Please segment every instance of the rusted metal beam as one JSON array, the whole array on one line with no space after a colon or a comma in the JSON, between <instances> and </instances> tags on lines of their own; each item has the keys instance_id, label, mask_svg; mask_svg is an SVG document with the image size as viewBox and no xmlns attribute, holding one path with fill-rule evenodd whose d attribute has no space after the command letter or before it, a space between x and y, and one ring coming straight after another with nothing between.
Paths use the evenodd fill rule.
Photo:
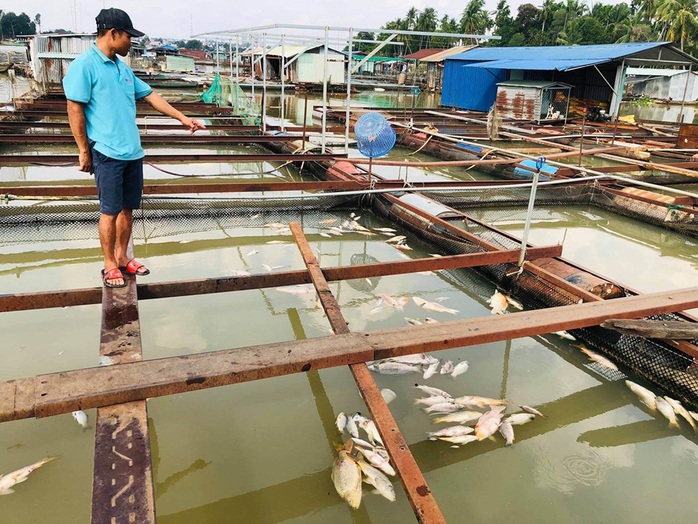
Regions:
<instances>
[{"instance_id":1,"label":"rusted metal beam","mask_svg":"<svg viewBox=\"0 0 698 524\"><path fill-rule=\"evenodd\" d=\"M96 524L138 523L155 524L155 507L146 399L98 408L96 424L91 523ZM118 366L126 363L143 361L135 277L126 277L128 287L115 289L104 288L102 304L102 318L100 344L100 363L104 366Z\"/></svg>"},{"instance_id":2,"label":"rusted metal beam","mask_svg":"<svg viewBox=\"0 0 698 524\"><path fill-rule=\"evenodd\" d=\"M382 395L365 363L357 363L349 366L358 388L371 414L397 472L401 479L408 499L419 522L428 524L445 523L445 519L424 478ZM336 300L331 291L320 266L298 223L291 223L290 227L302 256L329 322L335 334L346 334L350 332L346 321Z\"/></svg>"},{"instance_id":3,"label":"rusted metal beam","mask_svg":"<svg viewBox=\"0 0 698 524\"><path fill-rule=\"evenodd\" d=\"M162 298L266 288L311 283L308 272L301 270L296 270L259 275L211 278L148 284L139 284L138 289L138 300ZM501 251L458 255L343 267L329 267L322 270L327 280L334 281L403 274L424 271L436 271L518 261L519 250ZM72 290L0 295L0 312L95 304L101 299L101 287ZM562 246L552 246L527 249L526 260L532 260L539 257L559 256Z\"/></svg>"},{"instance_id":4,"label":"rusted metal beam","mask_svg":"<svg viewBox=\"0 0 698 524\"><path fill-rule=\"evenodd\" d=\"M34 416L43 417L66 413L76 410L110 405L305 371L365 362L394 355L402 355L467 346L598 325L608 318L638 318L698 307L698 287L616 299L470 319L368 333L353 333L293 342L287 342L145 361L112 366L66 371L0 383L3 410L0 414L0 422Z\"/></svg>"},{"instance_id":5,"label":"rusted metal beam","mask_svg":"<svg viewBox=\"0 0 698 524\"><path fill-rule=\"evenodd\" d=\"M67 121L62 122L56 121L40 121L0 121L0 129L6 129L10 130L19 129L71 129ZM244 132L247 136L253 133L260 133L261 130L259 126L238 125L225 124L207 123L206 127L208 131ZM180 124L164 123L169 121L164 119L156 121L150 120L143 123L137 121L137 126L141 129L147 131L163 131L176 130L181 131L185 128Z\"/></svg>"},{"instance_id":6,"label":"rusted metal beam","mask_svg":"<svg viewBox=\"0 0 698 524\"><path fill-rule=\"evenodd\" d=\"M146 161L150 163L174 163L183 162L194 163L253 162L296 161L300 162L307 161L329 161L348 157L345 153L332 154L310 153L288 154L277 153L273 154L229 154L225 153L209 154L200 154L183 153L179 154L151 154L146 157ZM77 155L36 155L12 154L0 156L0 166L41 164L42 165L57 165L64 166L77 165Z\"/></svg>"},{"instance_id":7,"label":"rusted metal beam","mask_svg":"<svg viewBox=\"0 0 698 524\"><path fill-rule=\"evenodd\" d=\"M290 141L297 140L298 137L287 135L276 136L266 135L236 135L220 134L214 135L194 134L173 134L143 134L140 138L142 144L160 144L164 143L181 144L196 144L200 143L221 144L243 144ZM72 135L51 133L30 133L26 134L0 134L0 143L5 144L61 144L65 143L74 144L75 140Z\"/></svg>"},{"instance_id":8,"label":"rusted metal beam","mask_svg":"<svg viewBox=\"0 0 698 524\"><path fill-rule=\"evenodd\" d=\"M335 181L281 182L239 182L223 183L219 182L197 183L186 182L167 184L146 183L144 187L144 195L170 194L199 193L215 193L261 191L267 192L296 190L315 191L344 190L359 190L368 188L368 183L362 180L350 181ZM85 185L0 185L0 195L8 194L22 196L96 196L96 189L93 184ZM475 187L494 185L505 187L518 182L501 180L491 182L481 181L457 182L415 182L410 185L414 187ZM391 181L387 180L374 183L374 189L390 189L403 187L404 182L400 180ZM227 176L222 174L221 179ZM588 183L580 180L584 184Z\"/></svg>"}]
</instances>

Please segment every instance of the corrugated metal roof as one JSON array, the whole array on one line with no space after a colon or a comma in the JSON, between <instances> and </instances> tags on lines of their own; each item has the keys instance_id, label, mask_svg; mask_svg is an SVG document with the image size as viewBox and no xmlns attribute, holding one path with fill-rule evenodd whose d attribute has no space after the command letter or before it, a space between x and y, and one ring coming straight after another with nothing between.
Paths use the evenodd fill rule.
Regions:
<instances>
[{"instance_id":1,"label":"corrugated metal roof","mask_svg":"<svg viewBox=\"0 0 698 524\"><path fill-rule=\"evenodd\" d=\"M426 62L438 62L442 61L447 57L455 55L466 51L472 49L477 46L472 45L470 46L456 46L452 48L441 51L429 56L420 59L421 61Z\"/></svg>"},{"instance_id":2,"label":"corrugated metal roof","mask_svg":"<svg viewBox=\"0 0 698 524\"><path fill-rule=\"evenodd\" d=\"M401 56L401 58L416 60L422 60L425 58L441 52L446 49L440 48L430 48L428 49L422 49L414 53L409 54Z\"/></svg>"},{"instance_id":3,"label":"corrugated metal roof","mask_svg":"<svg viewBox=\"0 0 698 524\"><path fill-rule=\"evenodd\" d=\"M649 76L656 77L660 76L665 77L669 77L688 72L688 70L684 69L672 69L650 68L628 67L626 71L626 75L631 76Z\"/></svg>"},{"instance_id":4,"label":"corrugated metal roof","mask_svg":"<svg viewBox=\"0 0 698 524\"><path fill-rule=\"evenodd\" d=\"M492 69L508 69L527 70L550 71L555 70L562 71L595 65L611 61L611 59L602 60L598 59L536 59L518 60L514 59L512 60L493 60L475 63L466 65L465 67L470 67Z\"/></svg>"},{"instance_id":5,"label":"corrugated metal roof","mask_svg":"<svg viewBox=\"0 0 698 524\"><path fill-rule=\"evenodd\" d=\"M318 44L309 46L284 44L283 49L281 45L275 47L267 51L267 56L275 56L289 58L293 57L301 53L320 47L324 47L324 44ZM344 54L341 50L338 50L328 45L328 52Z\"/></svg>"},{"instance_id":6,"label":"corrugated metal roof","mask_svg":"<svg viewBox=\"0 0 698 524\"><path fill-rule=\"evenodd\" d=\"M488 60L530 60L532 55L541 60L598 60L602 62L620 58L670 44L670 42L638 42L634 43L589 45L567 46L542 46L536 47L532 46L520 47L479 47L448 58L454 60L469 60L481 61Z\"/></svg>"}]
</instances>

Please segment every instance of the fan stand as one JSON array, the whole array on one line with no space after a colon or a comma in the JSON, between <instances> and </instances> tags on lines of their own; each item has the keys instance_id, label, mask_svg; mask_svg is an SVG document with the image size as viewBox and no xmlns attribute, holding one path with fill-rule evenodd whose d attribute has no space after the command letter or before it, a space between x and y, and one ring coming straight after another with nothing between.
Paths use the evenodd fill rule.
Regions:
<instances>
[{"instance_id":1,"label":"fan stand","mask_svg":"<svg viewBox=\"0 0 698 524\"><path fill-rule=\"evenodd\" d=\"M369 187L373 186L372 185L372 166L373 156L369 157L368 174L368 179Z\"/></svg>"}]
</instances>

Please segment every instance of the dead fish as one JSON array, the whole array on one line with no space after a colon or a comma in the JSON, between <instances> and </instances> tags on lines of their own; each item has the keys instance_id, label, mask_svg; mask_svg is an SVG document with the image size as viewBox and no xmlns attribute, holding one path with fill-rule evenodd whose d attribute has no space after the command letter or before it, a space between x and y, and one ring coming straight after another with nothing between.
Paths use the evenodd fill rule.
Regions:
<instances>
[{"instance_id":1,"label":"dead fish","mask_svg":"<svg viewBox=\"0 0 698 524\"><path fill-rule=\"evenodd\" d=\"M535 415L530 413L518 413L510 415L505 419L512 425L522 425L527 423L531 421L535 418Z\"/></svg>"},{"instance_id":2,"label":"dead fish","mask_svg":"<svg viewBox=\"0 0 698 524\"><path fill-rule=\"evenodd\" d=\"M6 495L14 492L13 487L17 484L21 483L27 480L28 476L34 471L45 464L57 458L58 457L53 456L47 457L35 463L12 472L5 475L0 475L0 495Z\"/></svg>"},{"instance_id":3,"label":"dead fish","mask_svg":"<svg viewBox=\"0 0 698 524\"><path fill-rule=\"evenodd\" d=\"M384 360L408 364L426 366L439 361L434 357L421 353L417 354L406 355L395 357L390 357Z\"/></svg>"},{"instance_id":4,"label":"dead fish","mask_svg":"<svg viewBox=\"0 0 698 524\"><path fill-rule=\"evenodd\" d=\"M523 310L524 308L523 306L519 301L508 295L504 295L507 300L508 304L519 310Z\"/></svg>"},{"instance_id":5,"label":"dead fish","mask_svg":"<svg viewBox=\"0 0 698 524\"><path fill-rule=\"evenodd\" d=\"M361 469L353 458L344 450L340 450L333 464L331 478L337 492L353 509L357 509L360 505L362 492L361 485Z\"/></svg>"},{"instance_id":6,"label":"dead fish","mask_svg":"<svg viewBox=\"0 0 698 524\"><path fill-rule=\"evenodd\" d=\"M463 424L478 419L484 414L477 411L459 411L439 417L433 419L433 423L454 423Z\"/></svg>"},{"instance_id":7,"label":"dead fish","mask_svg":"<svg viewBox=\"0 0 698 524\"><path fill-rule=\"evenodd\" d=\"M406 238L406 236L402 235L396 235L384 241L387 243L398 243L404 241Z\"/></svg>"},{"instance_id":8,"label":"dead fish","mask_svg":"<svg viewBox=\"0 0 698 524\"><path fill-rule=\"evenodd\" d=\"M439 362L437 359L437 361L432 363L424 370L423 375L423 379L426 380L438 372Z\"/></svg>"},{"instance_id":9,"label":"dead fish","mask_svg":"<svg viewBox=\"0 0 698 524\"><path fill-rule=\"evenodd\" d=\"M440 370L440 374L449 374L453 372L454 368L454 364L452 361L448 360L443 363Z\"/></svg>"},{"instance_id":10,"label":"dead fish","mask_svg":"<svg viewBox=\"0 0 698 524\"><path fill-rule=\"evenodd\" d=\"M505 439L507 446L512 445L514 441L514 431L511 423L510 423L508 419L503 421L500 425L499 430L501 434Z\"/></svg>"},{"instance_id":11,"label":"dead fish","mask_svg":"<svg viewBox=\"0 0 698 524\"><path fill-rule=\"evenodd\" d=\"M681 403L681 402L670 397L664 396L664 398L672 407L677 415L681 416L683 418L691 425L694 430L694 432L698 430L694 420L686 409Z\"/></svg>"},{"instance_id":12,"label":"dead fish","mask_svg":"<svg viewBox=\"0 0 698 524\"><path fill-rule=\"evenodd\" d=\"M442 395L437 395L433 396L420 398L414 400L415 405L419 404L429 406L438 404L453 403L453 399L450 397L445 397Z\"/></svg>"},{"instance_id":13,"label":"dead fish","mask_svg":"<svg viewBox=\"0 0 698 524\"><path fill-rule=\"evenodd\" d=\"M541 412L534 408L529 406L524 405L520 405L519 407L526 412L529 413L545 418L545 417Z\"/></svg>"},{"instance_id":14,"label":"dead fish","mask_svg":"<svg viewBox=\"0 0 698 524\"><path fill-rule=\"evenodd\" d=\"M638 397L641 402L651 410L654 411L656 410L656 396L653 392L646 388L636 383L629 380L625 380L626 386Z\"/></svg>"},{"instance_id":15,"label":"dead fish","mask_svg":"<svg viewBox=\"0 0 698 524\"><path fill-rule=\"evenodd\" d=\"M459 312L458 310L446 307L438 303L434 302L430 302L423 299L419 297L413 297L413 300L416 305L425 309L437 312L447 313L451 314L455 314Z\"/></svg>"},{"instance_id":16,"label":"dead fish","mask_svg":"<svg viewBox=\"0 0 698 524\"><path fill-rule=\"evenodd\" d=\"M333 236L329 234L324 232L320 232L319 235L326 238L330 238Z\"/></svg>"},{"instance_id":17,"label":"dead fish","mask_svg":"<svg viewBox=\"0 0 698 524\"><path fill-rule=\"evenodd\" d=\"M287 244L289 242L277 240L272 240L274 241L270 241L266 242L266 244L271 245L283 244Z\"/></svg>"},{"instance_id":18,"label":"dead fish","mask_svg":"<svg viewBox=\"0 0 698 524\"><path fill-rule=\"evenodd\" d=\"M488 303L490 305L492 314L503 314L507 311L508 303L506 296L501 293L497 290L495 290L494 294L489 298Z\"/></svg>"},{"instance_id":19,"label":"dead fish","mask_svg":"<svg viewBox=\"0 0 698 524\"><path fill-rule=\"evenodd\" d=\"M445 391L438 388L433 387L419 384L415 384L415 388L419 389L425 393L429 395L436 396L441 396L449 398L452 398L452 395Z\"/></svg>"},{"instance_id":20,"label":"dead fish","mask_svg":"<svg viewBox=\"0 0 698 524\"><path fill-rule=\"evenodd\" d=\"M247 256L251 256L259 253L259 251L255 249L253 249L247 253Z\"/></svg>"},{"instance_id":21,"label":"dead fish","mask_svg":"<svg viewBox=\"0 0 698 524\"><path fill-rule=\"evenodd\" d=\"M393 247L399 250L404 251L411 250L413 249L406 244L402 243L397 243L399 244L392 244Z\"/></svg>"},{"instance_id":22,"label":"dead fish","mask_svg":"<svg viewBox=\"0 0 698 524\"><path fill-rule=\"evenodd\" d=\"M397 309L402 310L403 308L403 303L402 305L400 299L397 300L390 296L382 293L381 297L384 302L390 306Z\"/></svg>"},{"instance_id":23,"label":"dead fish","mask_svg":"<svg viewBox=\"0 0 698 524\"><path fill-rule=\"evenodd\" d=\"M286 224L275 222L277 223L268 223L264 224L264 227L272 228L277 229L283 229L288 227L288 225Z\"/></svg>"},{"instance_id":24,"label":"dead fish","mask_svg":"<svg viewBox=\"0 0 698 524\"><path fill-rule=\"evenodd\" d=\"M459 436L454 436L450 437L446 436L444 437L439 437L439 440L445 441L451 443L462 445L475 441L480 440L476 436L472 435L463 435Z\"/></svg>"},{"instance_id":25,"label":"dead fish","mask_svg":"<svg viewBox=\"0 0 698 524\"><path fill-rule=\"evenodd\" d=\"M502 411L506 408L503 406L496 406L491 408L491 410L481 416L475 426L475 435L478 440L482 440L490 436L499 428L502 417Z\"/></svg>"},{"instance_id":26,"label":"dead fish","mask_svg":"<svg viewBox=\"0 0 698 524\"><path fill-rule=\"evenodd\" d=\"M236 276L249 276L252 274L248 271L242 270L233 270L232 273Z\"/></svg>"},{"instance_id":27,"label":"dead fish","mask_svg":"<svg viewBox=\"0 0 698 524\"><path fill-rule=\"evenodd\" d=\"M462 361L454 366L454 368L451 373L451 375L454 379L460 375L465 373L469 369L469 365L468 361Z\"/></svg>"},{"instance_id":28,"label":"dead fish","mask_svg":"<svg viewBox=\"0 0 698 524\"><path fill-rule=\"evenodd\" d=\"M420 372L421 370L419 366L399 362L387 361L381 361L383 362L373 363L368 366L370 370L383 374L388 374L395 375L406 374L414 372Z\"/></svg>"},{"instance_id":29,"label":"dead fish","mask_svg":"<svg viewBox=\"0 0 698 524\"><path fill-rule=\"evenodd\" d=\"M360 438L358 438L352 437L352 441L356 444L364 448L373 450L374 449L374 445Z\"/></svg>"},{"instance_id":30,"label":"dead fish","mask_svg":"<svg viewBox=\"0 0 698 524\"><path fill-rule=\"evenodd\" d=\"M76 411L73 411L72 414L73 417L77 422L80 425L84 428L86 428L88 424L88 419L87 415L84 411L80 410Z\"/></svg>"},{"instance_id":31,"label":"dead fish","mask_svg":"<svg viewBox=\"0 0 698 524\"><path fill-rule=\"evenodd\" d=\"M405 321L409 324L414 325L422 325L422 322L417 319L408 317L404 317Z\"/></svg>"},{"instance_id":32,"label":"dead fish","mask_svg":"<svg viewBox=\"0 0 698 524\"><path fill-rule=\"evenodd\" d=\"M340 412L337 417L336 420L336 426L341 435L342 434L343 434L347 424L347 417L344 412Z\"/></svg>"},{"instance_id":33,"label":"dead fish","mask_svg":"<svg viewBox=\"0 0 698 524\"><path fill-rule=\"evenodd\" d=\"M384 233L394 233L397 231L396 230L392 228L378 227L374 227L371 229Z\"/></svg>"},{"instance_id":34,"label":"dead fish","mask_svg":"<svg viewBox=\"0 0 698 524\"><path fill-rule=\"evenodd\" d=\"M477 396L462 396L453 399L455 403L462 407L475 406L479 407L494 406L503 406L511 404L511 402L505 399L497 399L485 397Z\"/></svg>"},{"instance_id":35,"label":"dead fish","mask_svg":"<svg viewBox=\"0 0 698 524\"><path fill-rule=\"evenodd\" d=\"M329 224L337 222L338 219L336 218L329 218L327 219L323 219L318 222L321 224Z\"/></svg>"},{"instance_id":36,"label":"dead fish","mask_svg":"<svg viewBox=\"0 0 698 524\"><path fill-rule=\"evenodd\" d=\"M362 460L358 460L358 464L365 477L364 481L376 488L380 495L392 502L396 501L396 495L392 484L386 475L381 471Z\"/></svg>"},{"instance_id":37,"label":"dead fish","mask_svg":"<svg viewBox=\"0 0 698 524\"><path fill-rule=\"evenodd\" d=\"M275 288L275 292L276 291L289 294L300 295L314 293L315 291L314 286L307 284L301 284L301 285L282 287L284 288Z\"/></svg>"},{"instance_id":38,"label":"dead fish","mask_svg":"<svg viewBox=\"0 0 698 524\"><path fill-rule=\"evenodd\" d=\"M423 409L427 413L452 413L457 411L461 408L455 404L451 402L446 403L441 403L432 405Z\"/></svg>"},{"instance_id":39,"label":"dead fish","mask_svg":"<svg viewBox=\"0 0 698 524\"><path fill-rule=\"evenodd\" d=\"M425 317L424 323L427 324L439 323L439 321L435 319L429 317Z\"/></svg>"},{"instance_id":40,"label":"dead fish","mask_svg":"<svg viewBox=\"0 0 698 524\"><path fill-rule=\"evenodd\" d=\"M386 403L387 404L388 404L396 398L396 393L392 390L388 388L385 388L380 391L383 398Z\"/></svg>"},{"instance_id":41,"label":"dead fish","mask_svg":"<svg viewBox=\"0 0 698 524\"><path fill-rule=\"evenodd\" d=\"M461 436L469 434L473 432L473 428L468 426L457 425L444 428L435 432L428 432L427 435L430 440L435 440L440 437L448 437Z\"/></svg>"},{"instance_id":42,"label":"dead fish","mask_svg":"<svg viewBox=\"0 0 698 524\"><path fill-rule=\"evenodd\" d=\"M657 395L656 400L656 405L657 409L669 422L669 426L672 427L678 428L679 426L674 410L670 403L666 401L663 397Z\"/></svg>"},{"instance_id":43,"label":"dead fish","mask_svg":"<svg viewBox=\"0 0 698 524\"><path fill-rule=\"evenodd\" d=\"M360 447L356 448L368 461L370 464L379 469L386 474L391 476L395 476L395 471L387 459L376 451Z\"/></svg>"},{"instance_id":44,"label":"dead fish","mask_svg":"<svg viewBox=\"0 0 698 524\"><path fill-rule=\"evenodd\" d=\"M346 429L351 436L358 439L359 435L358 428L355 422L352 417L346 416Z\"/></svg>"},{"instance_id":45,"label":"dead fish","mask_svg":"<svg viewBox=\"0 0 698 524\"><path fill-rule=\"evenodd\" d=\"M593 351L580 344L579 349L588 356L591 360L596 362L610 369L618 371L618 367L612 362L607 358Z\"/></svg>"},{"instance_id":46,"label":"dead fish","mask_svg":"<svg viewBox=\"0 0 698 524\"><path fill-rule=\"evenodd\" d=\"M366 433L371 443L375 445L377 443L384 447L384 444L375 424L372 420L368 419L362 417L358 422L358 426L363 429Z\"/></svg>"},{"instance_id":47,"label":"dead fish","mask_svg":"<svg viewBox=\"0 0 698 524\"><path fill-rule=\"evenodd\" d=\"M552 333L564 339L570 340L572 341L576 341L576 338L570 334L568 332L563 330L564 331L557 331Z\"/></svg>"}]
</instances>

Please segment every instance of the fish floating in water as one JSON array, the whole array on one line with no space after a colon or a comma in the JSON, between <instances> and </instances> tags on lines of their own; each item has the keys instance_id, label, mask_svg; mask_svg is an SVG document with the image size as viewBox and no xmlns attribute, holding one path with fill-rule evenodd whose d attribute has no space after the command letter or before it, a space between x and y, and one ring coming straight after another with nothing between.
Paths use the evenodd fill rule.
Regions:
<instances>
[{"instance_id":1,"label":"fish floating in water","mask_svg":"<svg viewBox=\"0 0 698 524\"><path fill-rule=\"evenodd\" d=\"M620 369L616 365L607 358L591 350L583 345L576 346L584 353L589 357L589 359L602 365L608 368L617 371Z\"/></svg>"},{"instance_id":2,"label":"fish floating in water","mask_svg":"<svg viewBox=\"0 0 698 524\"><path fill-rule=\"evenodd\" d=\"M78 424L84 428L87 428L88 423L88 419L87 414L83 411L81 410L77 410L79 411L73 411L72 414L73 418L75 419Z\"/></svg>"},{"instance_id":3,"label":"fish floating in water","mask_svg":"<svg viewBox=\"0 0 698 524\"><path fill-rule=\"evenodd\" d=\"M423 299L419 297L413 297L413 300L416 305L425 309L437 312L447 313L456 315L459 311L458 310L446 307L436 302L430 302Z\"/></svg>"},{"instance_id":4,"label":"fish floating in water","mask_svg":"<svg viewBox=\"0 0 698 524\"><path fill-rule=\"evenodd\" d=\"M340 450L333 464L331 474L331 478L338 494L348 503L351 508L356 509L360 506L362 494L362 473L356 459L349 454L346 450Z\"/></svg>"},{"instance_id":5,"label":"fish floating in water","mask_svg":"<svg viewBox=\"0 0 698 524\"><path fill-rule=\"evenodd\" d=\"M629 380L625 380L626 385L638 398L641 402L651 410L654 411L656 410L656 396L653 392L646 388L636 383Z\"/></svg>"},{"instance_id":6,"label":"fish floating in water","mask_svg":"<svg viewBox=\"0 0 698 524\"><path fill-rule=\"evenodd\" d=\"M495 290L494 294L489 298L488 303L490 305L492 314L497 314L501 315L506 313L509 304L507 299L505 295L501 293L497 290Z\"/></svg>"},{"instance_id":7,"label":"fish floating in water","mask_svg":"<svg viewBox=\"0 0 698 524\"><path fill-rule=\"evenodd\" d=\"M14 493L13 487L17 484L24 482L32 472L49 462L57 458L58 457L53 456L47 457L35 463L12 472L5 475L0 475L0 495L6 495Z\"/></svg>"}]
</instances>

